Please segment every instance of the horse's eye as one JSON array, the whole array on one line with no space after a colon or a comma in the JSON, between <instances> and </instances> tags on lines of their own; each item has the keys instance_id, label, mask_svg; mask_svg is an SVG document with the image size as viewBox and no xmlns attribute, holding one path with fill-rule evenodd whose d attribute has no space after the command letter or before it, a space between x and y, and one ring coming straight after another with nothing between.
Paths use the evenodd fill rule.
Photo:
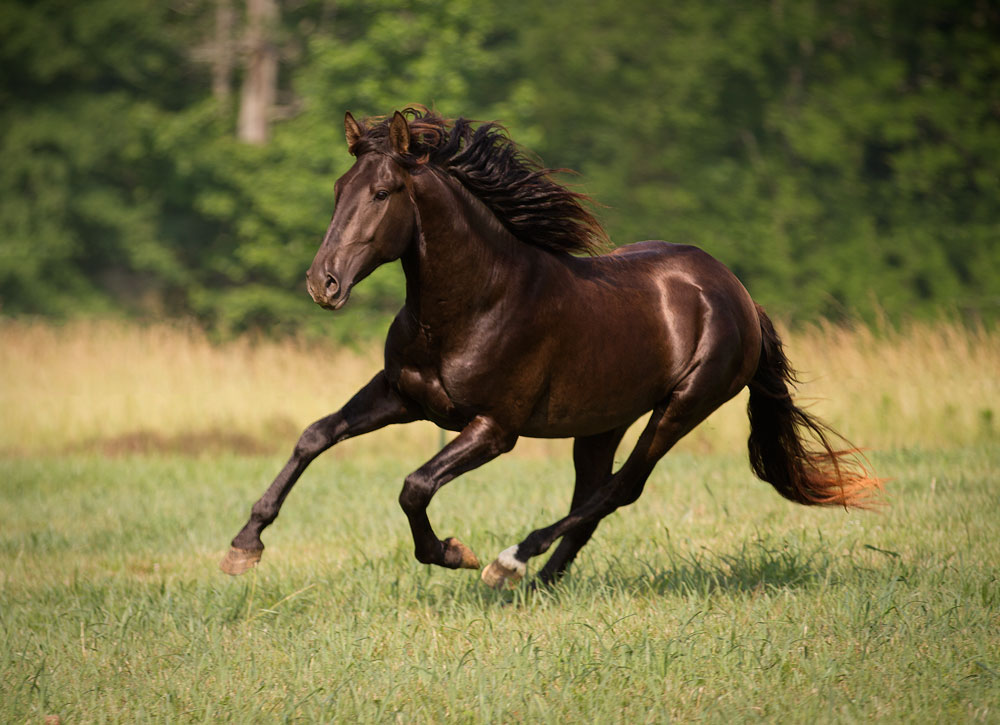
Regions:
<instances>
[{"instance_id":1,"label":"horse's eye","mask_svg":"<svg viewBox=\"0 0 1000 725\"><path fill-rule=\"evenodd\" d=\"M389 195L389 192L385 190L378 190L374 195L374 199L380 201L387 199Z\"/></svg>"}]
</instances>

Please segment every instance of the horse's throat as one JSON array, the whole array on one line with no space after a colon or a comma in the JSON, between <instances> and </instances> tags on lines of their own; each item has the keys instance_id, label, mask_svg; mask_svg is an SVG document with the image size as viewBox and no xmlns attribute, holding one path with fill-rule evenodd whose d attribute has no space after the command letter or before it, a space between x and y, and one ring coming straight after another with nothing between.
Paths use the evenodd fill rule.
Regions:
<instances>
[{"instance_id":1,"label":"horse's throat","mask_svg":"<svg viewBox=\"0 0 1000 725\"><path fill-rule=\"evenodd\" d=\"M447 324L452 321L477 315L487 311L508 293L511 283L521 275L532 250L515 239L486 206L456 182L443 180L430 190L430 194L417 204L419 237L409 256L403 259L407 282L407 303L416 307L418 319L423 323Z\"/></svg>"}]
</instances>

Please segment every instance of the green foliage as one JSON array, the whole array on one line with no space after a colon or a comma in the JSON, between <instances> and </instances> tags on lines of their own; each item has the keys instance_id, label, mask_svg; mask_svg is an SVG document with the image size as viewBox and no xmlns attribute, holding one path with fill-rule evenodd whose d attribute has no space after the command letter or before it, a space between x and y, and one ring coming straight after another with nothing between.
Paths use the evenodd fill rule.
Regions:
<instances>
[{"instance_id":1,"label":"green foliage","mask_svg":"<svg viewBox=\"0 0 1000 725\"><path fill-rule=\"evenodd\" d=\"M929 315L942 306L963 307L995 317L1000 299L1000 221L995 201L1000 195L1000 115L990 99L1000 96L999 14L989 5L891 2L742 4L737 12L730 5L657 4L623 14L611 3L563 3L548 7L533 30L534 67L544 67L535 119L543 127L565 129L566 137L553 137L541 150L547 155L570 148L569 164L581 169L592 193L613 208L606 216L617 240L658 237L699 244L729 263L760 300L783 317L802 318L876 312L875 303L894 315ZM558 32L561 42L552 46L541 41Z\"/></svg>"},{"instance_id":2,"label":"green foliage","mask_svg":"<svg viewBox=\"0 0 1000 725\"><path fill-rule=\"evenodd\" d=\"M988 2L880 2L670 3L555 2L515 8L459 0L302 2L285 6L276 40L281 50L280 106L266 147L247 146L234 139L235 103L214 98L203 48L213 35L214 2L6 0L0 19L0 308L4 314L128 314L193 317L224 334L250 329L336 331L351 336L382 327L402 298L402 276L395 266L362 285L335 326L305 298L303 277L332 210L332 181L348 167L340 120L348 108L358 115L382 114L418 101L449 115L503 120L515 138L551 165L578 169L617 243L653 237L700 244L732 267L760 301L784 318L932 316L944 309L992 319L1000 313L1000 115L1000 12Z\"/></svg>"},{"instance_id":3,"label":"green foliage","mask_svg":"<svg viewBox=\"0 0 1000 725\"><path fill-rule=\"evenodd\" d=\"M185 281L174 250L158 227L167 197L159 182L170 159L150 153L152 136L168 115L168 107L194 101L193 88L169 70L181 55L182 36L160 3L100 0L90 3L6 3L0 22L0 132L0 255L0 299L6 312L66 313L71 310L105 309L120 298L142 298L150 285Z\"/></svg>"}]
</instances>

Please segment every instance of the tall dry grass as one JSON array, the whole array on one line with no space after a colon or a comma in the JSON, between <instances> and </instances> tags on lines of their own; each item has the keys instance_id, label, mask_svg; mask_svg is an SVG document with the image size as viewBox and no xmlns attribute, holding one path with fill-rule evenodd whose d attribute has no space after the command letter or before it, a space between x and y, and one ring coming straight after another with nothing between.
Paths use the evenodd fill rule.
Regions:
<instances>
[{"instance_id":1,"label":"tall dry grass","mask_svg":"<svg viewBox=\"0 0 1000 725\"><path fill-rule=\"evenodd\" d=\"M301 427L339 407L381 367L381 347L375 343L362 350L345 349L331 343L241 339L215 344L196 328L167 325L142 326L108 322L78 322L58 326L46 323L3 321L0 328L0 451L10 455L42 455L78 451L114 452L231 450L269 453L290 450ZM870 449L909 447L948 447L1000 438L1000 335L995 331L942 322L909 324L900 330L878 331L822 325L783 334L787 352L804 379L797 398L859 446ZM430 456L439 444L439 432L428 423L391 428L345 444L334 455L397 455L416 460ZM699 427L679 447L698 452L743 450L747 429L744 392ZM568 454L567 442L521 441L515 451L523 455Z\"/></svg>"},{"instance_id":2,"label":"tall dry grass","mask_svg":"<svg viewBox=\"0 0 1000 725\"><path fill-rule=\"evenodd\" d=\"M245 452L273 452L291 449L302 427L339 407L382 366L376 347L362 351L339 348L331 344L243 339L214 344L196 327L166 325L142 326L110 322L78 322L61 326L7 321L0 325L0 406L5 412L0 429L0 450L23 454L87 450L110 452L192 452L230 448ZM375 433L365 448L384 451L387 444L426 449L438 438L430 425L399 428L388 439Z\"/></svg>"},{"instance_id":3,"label":"tall dry grass","mask_svg":"<svg viewBox=\"0 0 1000 725\"><path fill-rule=\"evenodd\" d=\"M1000 438L1000 330L942 322L912 322L897 329L887 328L875 331L867 327L844 327L825 323L796 331L780 330L787 353L802 382L797 389L796 402L814 412L860 448L873 449L953 447ZM688 443L710 450L743 440L748 430L745 416L746 390L690 435Z\"/></svg>"}]
</instances>

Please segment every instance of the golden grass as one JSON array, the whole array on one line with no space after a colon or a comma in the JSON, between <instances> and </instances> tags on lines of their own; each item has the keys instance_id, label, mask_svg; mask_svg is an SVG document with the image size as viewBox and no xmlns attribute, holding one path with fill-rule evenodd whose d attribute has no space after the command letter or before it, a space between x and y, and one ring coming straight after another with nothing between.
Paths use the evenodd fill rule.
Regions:
<instances>
[{"instance_id":1,"label":"golden grass","mask_svg":"<svg viewBox=\"0 0 1000 725\"><path fill-rule=\"evenodd\" d=\"M326 342L281 341L241 339L215 344L196 328L163 324L148 326L110 322L79 322L58 326L46 323L0 321L0 451L10 455L39 455L85 450L116 452L229 450L272 453L290 450L301 427L339 407L381 367L381 346L375 342L359 352ZM942 322L911 324L896 332L822 325L783 334L787 354L804 379L797 398L859 446L869 449L953 446L998 438L997 408L1000 402L1000 333ZM440 433L428 423L391 428L344 444L333 455L396 455L420 461L436 451ZM747 432L744 391L680 443L680 447L699 452L744 449ZM516 455L568 454L568 443L559 441L520 441Z\"/></svg>"},{"instance_id":2,"label":"golden grass","mask_svg":"<svg viewBox=\"0 0 1000 725\"><path fill-rule=\"evenodd\" d=\"M913 322L897 330L887 329L876 332L866 327L843 327L825 323L797 331L781 330L786 352L802 381L797 390L796 401L816 414L862 449L887 449L913 447L939 448L1000 439L1000 331L943 322ZM714 451L724 439L729 446L747 434L745 390L689 436L692 442Z\"/></svg>"}]
</instances>

